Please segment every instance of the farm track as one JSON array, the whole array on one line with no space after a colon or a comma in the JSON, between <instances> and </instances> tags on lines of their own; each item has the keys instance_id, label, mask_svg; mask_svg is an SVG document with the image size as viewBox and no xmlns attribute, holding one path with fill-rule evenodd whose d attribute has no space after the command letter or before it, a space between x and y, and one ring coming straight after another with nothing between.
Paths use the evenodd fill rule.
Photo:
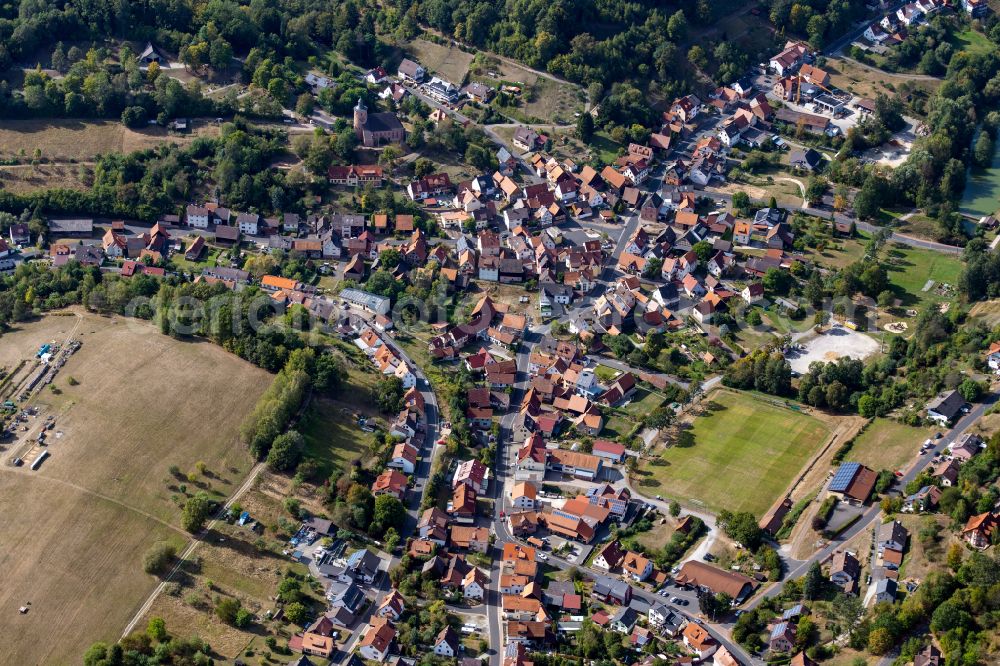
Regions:
<instances>
[{"instance_id":1,"label":"farm track","mask_svg":"<svg viewBox=\"0 0 1000 666\"><path fill-rule=\"evenodd\" d=\"M122 638L128 636L137 626L143 617L151 608L168 583L177 575L202 541L198 536L206 534L219 522L220 518L215 518L207 524L199 534L194 536L189 544L177 557L177 562L140 607L126 626L122 634ZM247 478L237 491L230 497L218 515L222 515L252 487L265 467L266 463L258 463L251 471ZM189 533L174 527L170 527L186 535Z\"/></svg>"}]
</instances>

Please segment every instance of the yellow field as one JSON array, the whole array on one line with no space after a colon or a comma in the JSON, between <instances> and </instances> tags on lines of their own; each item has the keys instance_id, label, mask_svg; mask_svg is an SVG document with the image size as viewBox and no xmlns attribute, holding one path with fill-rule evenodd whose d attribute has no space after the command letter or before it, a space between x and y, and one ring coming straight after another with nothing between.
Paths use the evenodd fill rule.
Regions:
<instances>
[{"instance_id":1,"label":"yellow field","mask_svg":"<svg viewBox=\"0 0 1000 666\"><path fill-rule=\"evenodd\" d=\"M41 413L24 435L35 436L45 415L56 416L48 447L51 456L37 472L11 466L10 459L26 450L25 441L7 445L0 468L0 565L6 573L0 595L0 607L14 609L30 600L32 609L26 616L11 612L0 614L0 663L76 663L89 642L115 639L156 582L142 571L142 556L155 541L168 540L183 546L188 536L179 528L182 496L203 490L220 499L234 492L253 463L237 435L239 423L270 381L269 375L208 342L183 342L161 335L152 325L135 320L81 314L79 318L49 316L0 338L0 364L33 354L40 343L63 339L72 332L84 344L55 378L59 395L46 390L33 400ZM196 472L199 460L206 464L206 474ZM181 473L176 478L169 471L175 464Z\"/></svg>"},{"instance_id":2,"label":"yellow field","mask_svg":"<svg viewBox=\"0 0 1000 666\"><path fill-rule=\"evenodd\" d=\"M186 134L171 133L159 126L148 127L138 131L127 128L119 122L109 121L85 121L70 119L46 119L42 120L7 120L0 124L0 158L11 158L19 156L30 161L36 148L40 150L43 159L57 162L90 160L99 154L115 152L130 152L153 147L161 143L188 143L198 136L216 136L220 129L214 124L196 123L193 130Z\"/></svg>"}]
</instances>

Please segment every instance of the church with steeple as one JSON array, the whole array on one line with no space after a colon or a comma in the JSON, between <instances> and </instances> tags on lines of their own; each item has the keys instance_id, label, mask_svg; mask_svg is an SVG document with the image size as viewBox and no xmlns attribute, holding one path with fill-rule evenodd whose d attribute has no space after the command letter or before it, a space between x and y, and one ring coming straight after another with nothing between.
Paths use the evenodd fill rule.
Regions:
<instances>
[{"instance_id":1,"label":"church with steeple","mask_svg":"<svg viewBox=\"0 0 1000 666\"><path fill-rule=\"evenodd\" d=\"M353 126L359 140L365 147L374 147L390 143L402 143L405 139L405 130L395 114L390 112L369 113L364 101L360 99L354 109Z\"/></svg>"}]
</instances>

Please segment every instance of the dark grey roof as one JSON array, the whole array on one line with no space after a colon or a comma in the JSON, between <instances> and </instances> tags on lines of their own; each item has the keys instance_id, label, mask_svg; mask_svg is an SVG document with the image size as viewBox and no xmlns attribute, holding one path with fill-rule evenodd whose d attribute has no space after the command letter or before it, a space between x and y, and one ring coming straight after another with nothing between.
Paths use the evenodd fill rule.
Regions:
<instances>
[{"instance_id":1,"label":"dark grey roof","mask_svg":"<svg viewBox=\"0 0 1000 666\"><path fill-rule=\"evenodd\" d=\"M630 588L629 584L624 581L602 576L595 578L594 593L600 596L610 596L621 599L625 598Z\"/></svg>"},{"instance_id":2,"label":"dark grey roof","mask_svg":"<svg viewBox=\"0 0 1000 666\"><path fill-rule=\"evenodd\" d=\"M546 282L539 285L540 289L553 296L562 295L564 296L572 294L572 289L567 285L550 282Z\"/></svg>"},{"instance_id":3,"label":"dark grey roof","mask_svg":"<svg viewBox=\"0 0 1000 666\"><path fill-rule=\"evenodd\" d=\"M365 129L374 132L387 132L404 129L402 125L395 114L390 112L382 112L368 115L365 125Z\"/></svg>"},{"instance_id":4,"label":"dark grey roof","mask_svg":"<svg viewBox=\"0 0 1000 666\"><path fill-rule=\"evenodd\" d=\"M93 230L93 219L81 219L50 219L48 222L49 229L52 234L67 233L91 233Z\"/></svg>"},{"instance_id":5,"label":"dark grey roof","mask_svg":"<svg viewBox=\"0 0 1000 666\"><path fill-rule=\"evenodd\" d=\"M661 286L657 289L661 299L666 302L674 301L678 299L678 292L676 286L672 283L668 283Z\"/></svg>"},{"instance_id":6,"label":"dark grey roof","mask_svg":"<svg viewBox=\"0 0 1000 666\"><path fill-rule=\"evenodd\" d=\"M930 402L927 406L927 411L934 411L950 419L954 418L965 404L965 399L956 391L953 390L940 395Z\"/></svg>"},{"instance_id":7,"label":"dark grey roof","mask_svg":"<svg viewBox=\"0 0 1000 666\"><path fill-rule=\"evenodd\" d=\"M250 277L249 272L239 269L227 267L207 267L203 270L202 275L218 279L239 282L247 282Z\"/></svg>"},{"instance_id":8,"label":"dark grey roof","mask_svg":"<svg viewBox=\"0 0 1000 666\"><path fill-rule=\"evenodd\" d=\"M342 607L354 612L364 600L364 593L356 584L352 583L342 589L332 597L330 599L331 608L338 607Z\"/></svg>"},{"instance_id":9,"label":"dark grey roof","mask_svg":"<svg viewBox=\"0 0 1000 666\"><path fill-rule=\"evenodd\" d=\"M611 619L614 622L619 622L627 626L634 625L638 619L638 614L631 606L621 606L614 614Z\"/></svg>"}]
</instances>

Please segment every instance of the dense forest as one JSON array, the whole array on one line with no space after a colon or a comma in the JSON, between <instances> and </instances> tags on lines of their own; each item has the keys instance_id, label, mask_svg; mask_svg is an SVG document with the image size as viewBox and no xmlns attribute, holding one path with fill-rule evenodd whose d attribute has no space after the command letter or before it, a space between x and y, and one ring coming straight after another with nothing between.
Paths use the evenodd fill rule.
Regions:
<instances>
[{"instance_id":1,"label":"dense forest","mask_svg":"<svg viewBox=\"0 0 1000 666\"><path fill-rule=\"evenodd\" d=\"M703 29L746 6L738 3L714 3L706 0L666 3L649 0L558 0L554 2L535 0L511 0L487 2L480 0L391 0L385 26L395 28L399 37L413 37L423 24L446 35L547 70L586 85L605 85L610 81L633 81L643 86L652 79L666 84L677 78L679 59L684 59L689 26ZM817 0L794 3L790 0L774 0L762 3L778 30L810 38L819 47L828 36L840 34L865 10L861 0ZM724 79L750 64L746 54L740 53L722 33L712 55L720 66L733 65L735 71L727 71Z\"/></svg>"}]
</instances>

